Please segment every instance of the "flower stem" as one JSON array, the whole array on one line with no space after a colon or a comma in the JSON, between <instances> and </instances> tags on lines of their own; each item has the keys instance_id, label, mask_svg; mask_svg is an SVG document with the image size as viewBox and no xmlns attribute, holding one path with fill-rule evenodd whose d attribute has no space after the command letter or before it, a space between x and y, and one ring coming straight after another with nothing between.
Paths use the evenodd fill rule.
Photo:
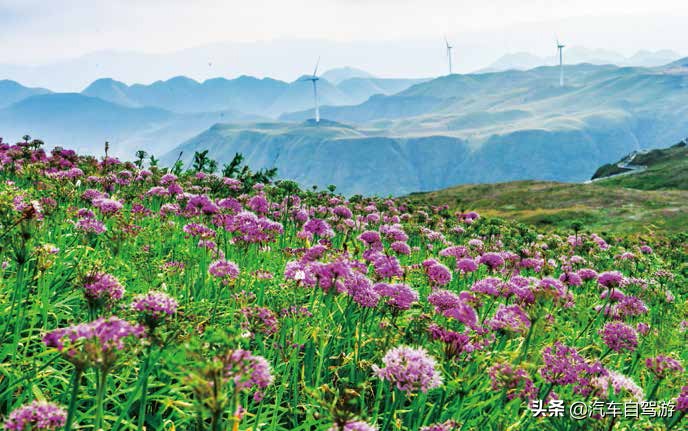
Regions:
<instances>
[{"instance_id":1,"label":"flower stem","mask_svg":"<svg viewBox=\"0 0 688 431\"><path fill-rule=\"evenodd\" d=\"M72 379L72 383L70 399L65 427L65 431L70 431L71 429L76 407L80 382L82 375L82 371L78 369L75 369Z\"/></svg>"},{"instance_id":2,"label":"flower stem","mask_svg":"<svg viewBox=\"0 0 688 431\"><path fill-rule=\"evenodd\" d=\"M106 389L107 375L107 370L102 370L102 371L98 380L96 394L96 410L95 427L95 431L98 431L102 429L103 421L103 411L104 397Z\"/></svg>"},{"instance_id":3,"label":"flower stem","mask_svg":"<svg viewBox=\"0 0 688 431\"><path fill-rule=\"evenodd\" d=\"M138 431L142 431L144 426L145 418L147 392L149 368L150 362L151 353L149 348L148 353L144 362L143 367L142 373L141 394L139 404L139 409L137 421L137 427Z\"/></svg>"}]
</instances>

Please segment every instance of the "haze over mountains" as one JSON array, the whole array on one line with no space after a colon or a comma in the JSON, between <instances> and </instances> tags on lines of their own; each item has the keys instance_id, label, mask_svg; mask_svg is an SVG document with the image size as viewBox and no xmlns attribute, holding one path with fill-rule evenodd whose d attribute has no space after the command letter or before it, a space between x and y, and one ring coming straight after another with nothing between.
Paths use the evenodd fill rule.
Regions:
<instances>
[{"instance_id":1,"label":"haze over mountains","mask_svg":"<svg viewBox=\"0 0 688 431\"><path fill-rule=\"evenodd\" d=\"M532 69L445 76L433 79L382 79L358 69L346 68L324 72L317 84L323 122L316 125L312 120L313 93L311 83L299 79L292 82L245 76L233 79L217 78L199 82L182 76L146 85L128 85L112 79L98 79L79 93L52 93L45 89L24 87L12 82L0 82L0 134L9 142L27 134L45 140L49 146L62 145L100 154L106 139L116 155L128 157L142 148L170 163L182 152L185 162L197 151L208 149L211 157L227 163L236 152L242 152L253 169L277 166L280 177L294 179L306 186L336 184L343 193L401 194L438 189L456 184L530 179L580 181L589 178L597 167L636 149L661 147L686 137L688 128L688 58L664 66L649 68L585 64L565 66L566 86L558 87L559 68L547 66Z\"/></svg>"},{"instance_id":2,"label":"haze over mountains","mask_svg":"<svg viewBox=\"0 0 688 431\"><path fill-rule=\"evenodd\" d=\"M394 95L376 95L357 106L322 106L321 114L327 121L318 126L305 120L312 117L312 110L283 114L280 123L259 124L244 127L216 126L169 153L169 161L183 151L187 161L196 150L209 149L210 155L225 163L237 151L246 154L248 163L256 167L276 166L285 178L293 178L304 184L336 184L346 193L402 194L422 190L432 190L455 184L535 179L570 181L586 181L598 166L636 149L660 147L684 138L688 131L688 75L682 65L686 61L655 69L602 66L586 64L566 67L566 87L558 87L558 67L541 67L534 70L447 76L415 85Z\"/></svg>"},{"instance_id":3,"label":"haze over mountains","mask_svg":"<svg viewBox=\"0 0 688 431\"><path fill-rule=\"evenodd\" d=\"M671 50L661 50L655 51L641 50L628 57L612 50L600 49L590 49L578 46L565 48L566 63L571 64L587 63L600 65L613 64L618 66L641 67L655 67L664 65L681 58L680 54ZM546 65L558 65L558 55L553 51L553 55L545 57L539 56L526 52L509 53L501 57L489 66L479 71L483 72L490 72L510 70L526 70Z\"/></svg>"},{"instance_id":4,"label":"haze over mountains","mask_svg":"<svg viewBox=\"0 0 688 431\"><path fill-rule=\"evenodd\" d=\"M299 80L289 83L272 79L243 76L235 79L215 78L201 83L183 76L147 85L127 85L109 78L99 79L79 93L52 93L45 89L24 87L14 81L0 81L0 129L5 140L16 140L26 134L41 138L53 145L69 146L84 151L100 151L105 141L111 142L114 154L127 156L141 147L159 154L192 137L216 123L242 123L266 120L293 109L305 109L313 104L312 84ZM363 78L362 72L354 69L335 70L325 73L319 82L319 101L333 106L361 103L374 94L392 94L424 81L420 79L395 79ZM329 74L337 81L336 85L329 83L325 78Z\"/></svg>"}]
</instances>

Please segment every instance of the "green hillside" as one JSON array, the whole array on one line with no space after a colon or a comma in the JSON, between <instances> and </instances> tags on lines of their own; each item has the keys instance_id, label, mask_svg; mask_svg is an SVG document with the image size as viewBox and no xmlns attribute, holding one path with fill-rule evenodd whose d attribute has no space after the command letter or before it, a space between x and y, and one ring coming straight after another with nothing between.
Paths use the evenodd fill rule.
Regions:
<instances>
[{"instance_id":1,"label":"green hillside","mask_svg":"<svg viewBox=\"0 0 688 431\"><path fill-rule=\"evenodd\" d=\"M513 218L526 223L568 230L574 221L580 222L588 228L614 232L625 232L651 230L678 231L688 230L688 146L685 141L668 148L632 153L615 163L601 166L592 178L596 181L584 183L567 183L536 181L518 181L505 183L456 186L429 193L413 193L406 197L409 202L437 205L447 205L452 209L475 209L484 214L501 217Z\"/></svg>"},{"instance_id":2,"label":"green hillside","mask_svg":"<svg viewBox=\"0 0 688 431\"><path fill-rule=\"evenodd\" d=\"M434 192L410 194L406 199L412 203L424 203L436 205L446 204L452 209L472 209L486 215L511 218L537 226L568 229L574 221L581 221L586 229L614 232L625 232L655 230L676 232L688 230L688 191L680 190L647 191L598 185L597 183L580 184L534 181L519 181L507 183L457 186Z\"/></svg>"},{"instance_id":3,"label":"green hillside","mask_svg":"<svg viewBox=\"0 0 688 431\"><path fill-rule=\"evenodd\" d=\"M684 141L670 148L653 150L638 154L633 159L633 165L645 167L636 172L626 170L626 174L605 179L620 170L617 164L606 165L600 168L593 177L593 179L600 179L597 184L608 187L621 187L645 190L664 190L673 189L688 190L688 146Z\"/></svg>"}]
</instances>

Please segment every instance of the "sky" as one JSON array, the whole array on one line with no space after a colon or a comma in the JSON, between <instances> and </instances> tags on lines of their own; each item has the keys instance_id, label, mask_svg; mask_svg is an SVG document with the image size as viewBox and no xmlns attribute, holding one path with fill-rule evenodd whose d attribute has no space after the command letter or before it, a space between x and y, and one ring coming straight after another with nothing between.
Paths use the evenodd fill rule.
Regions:
<instances>
[{"instance_id":1,"label":"sky","mask_svg":"<svg viewBox=\"0 0 688 431\"><path fill-rule=\"evenodd\" d=\"M683 0L573 0L565 1L541 0L168 0L0 0L0 64L15 65L12 78L23 73L35 84L41 83L22 68L60 63L88 55L112 51L149 54L148 61L141 56L123 62L152 62L151 58L226 44L244 47L231 55L243 57L228 69L208 71L207 75L248 73L285 79L295 79L299 74L295 66L281 62L251 62L249 56L261 57L260 48L298 51L304 61L321 56L324 68L339 66L367 67L381 76L432 75L437 68L443 67L442 46L445 34L455 46L456 70L465 72L484 67L507 52L527 51L539 55L552 55L554 38L558 36L569 44L614 50L628 56L640 49L670 49L688 56L688 3ZM423 59L429 44L438 44L437 61L413 62L415 54ZM336 52L301 52L313 49L359 50L360 55L340 55ZM129 74L121 79L146 81L154 78L142 72ZM386 47L392 47L389 52L404 52L402 62L385 57ZM103 60L101 73L121 73ZM92 76L82 78L70 84L76 87ZM206 72L192 71L201 79ZM178 73L178 68L168 68L168 73Z\"/></svg>"}]
</instances>

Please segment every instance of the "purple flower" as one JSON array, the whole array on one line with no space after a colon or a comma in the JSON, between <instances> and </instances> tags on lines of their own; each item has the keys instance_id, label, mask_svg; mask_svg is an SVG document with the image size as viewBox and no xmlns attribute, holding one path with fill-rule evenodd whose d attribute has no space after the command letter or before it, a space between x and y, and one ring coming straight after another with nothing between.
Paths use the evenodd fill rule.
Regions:
<instances>
[{"instance_id":1,"label":"purple flower","mask_svg":"<svg viewBox=\"0 0 688 431\"><path fill-rule=\"evenodd\" d=\"M90 233L98 235L103 233L108 230L104 223L94 218L87 217L89 218L82 218L77 221L75 225L76 229L86 233Z\"/></svg>"},{"instance_id":2,"label":"purple flower","mask_svg":"<svg viewBox=\"0 0 688 431\"><path fill-rule=\"evenodd\" d=\"M458 431L460 428L460 423L459 423L451 419L441 423L437 423L426 426L421 427L419 431Z\"/></svg>"},{"instance_id":3,"label":"purple flower","mask_svg":"<svg viewBox=\"0 0 688 431\"><path fill-rule=\"evenodd\" d=\"M504 287L503 281L497 278L491 277L487 277L489 278L482 279L475 282L471 288L471 292L481 293L489 296L496 297L500 296Z\"/></svg>"},{"instance_id":4,"label":"purple flower","mask_svg":"<svg viewBox=\"0 0 688 431\"><path fill-rule=\"evenodd\" d=\"M125 341L130 339L143 337L145 332L143 327L131 324L115 316L108 318L100 318L91 322L53 330L44 336L43 341L48 347L53 347L62 352L66 359L73 363L78 368L84 368L95 365L106 368L112 365L116 358L115 353L125 347Z\"/></svg>"},{"instance_id":5,"label":"purple flower","mask_svg":"<svg viewBox=\"0 0 688 431\"><path fill-rule=\"evenodd\" d=\"M408 240L408 236L403 230L402 226L398 224L391 225L384 225L380 226L380 234L384 235L385 238L391 241L402 241L404 242Z\"/></svg>"},{"instance_id":6,"label":"purple flower","mask_svg":"<svg viewBox=\"0 0 688 431\"><path fill-rule=\"evenodd\" d=\"M374 289L371 281L362 274L354 270L351 275L345 279L344 283L348 294L352 297L355 302L364 307L376 307L379 301L380 296Z\"/></svg>"},{"instance_id":7,"label":"purple flower","mask_svg":"<svg viewBox=\"0 0 688 431\"><path fill-rule=\"evenodd\" d=\"M445 257L454 257L458 259L468 256L468 249L464 246L450 246L440 251L438 255Z\"/></svg>"},{"instance_id":8,"label":"purple flower","mask_svg":"<svg viewBox=\"0 0 688 431\"><path fill-rule=\"evenodd\" d=\"M121 202L112 199L104 198L97 198L92 201L93 205L97 208L104 214L113 214L119 211L123 206Z\"/></svg>"},{"instance_id":9,"label":"purple flower","mask_svg":"<svg viewBox=\"0 0 688 431\"><path fill-rule=\"evenodd\" d=\"M479 259L479 263L484 264L490 268L490 269L494 270L503 265L504 264L504 260L500 254L491 252L482 254Z\"/></svg>"},{"instance_id":10,"label":"purple flower","mask_svg":"<svg viewBox=\"0 0 688 431\"><path fill-rule=\"evenodd\" d=\"M403 276L404 272L399 263L396 257L392 256L381 255L373 260L373 265L376 273L379 277L384 278L400 277Z\"/></svg>"},{"instance_id":11,"label":"purple flower","mask_svg":"<svg viewBox=\"0 0 688 431\"><path fill-rule=\"evenodd\" d=\"M514 368L509 363L499 363L489 368L488 373L491 379L492 389L496 391L505 391L508 400L519 398L523 400L532 400L536 399L538 395L538 391L525 369L518 367Z\"/></svg>"},{"instance_id":12,"label":"purple flower","mask_svg":"<svg viewBox=\"0 0 688 431\"><path fill-rule=\"evenodd\" d=\"M145 322L149 323L149 326L153 326L166 318L175 314L179 305L176 300L163 292L152 291L144 295L139 295L135 297L131 305L133 310L141 314Z\"/></svg>"},{"instance_id":13,"label":"purple flower","mask_svg":"<svg viewBox=\"0 0 688 431\"><path fill-rule=\"evenodd\" d=\"M638 344L637 334L634 328L623 323L617 322L611 322L606 324L599 332L606 345L612 350L616 352L620 352L624 350L634 351Z\"/></svg>"},{"instance_id":14,"label":"purple flower","mask_svg":"<svg viewBox=\"0 0 688 431\"><path fill-rule=\"evenodd\" d=\"M394 241L390 246L391 249L398 254L403 255L407 255L411 254L411 249L407 243L399 241Z\"/></svg>"},{"instance_id":15,"label":"purple flower","mask_svg":"<svg viewBox=\"0 0 688 431\"><path fill-rule=\"evenodd\" d=\"M360 234L358 238L363 242L369 246L371 246L377 244L381 242L381 237L379 233L375 231L366 231L361 234Z\"/></svg>"},{"instance_id":16,"label":"purple flower","mask_svg":"<svg viewBox=\"0 0 688 431\"><path fill-rule=\"evenodd\" d=\"M241 326L250 332L252 335L256 333L261 333L268 336L276 333L279 329L279 322L275 313L267 307L247 307L240 310L246 319L246 323Z\"/></svg>"},{"instance_id":17,"label":"purple flower","mask_svg":"<svg viewBox=\"0 0 688 431\"><path fill-rule=\"evenodd\" d=\"M478 265L474 259L470 258L462 258L457 260L456 267L460 272L466 273L473 272L478 269Z\"/></svg>"},{"instance_id":18,"label":"purple flower","mask_svg":"<svg viewBox=\"0 0 688 431\"><path fill-rule=\"evenodd\" d=\"M338 217L342 218L343 219L350 219L353 215L350 209L343 205L339 205L334 208L333 207L332 213Z\"/></svg>"},{"instance_id":19,"label":"purple flower","mask_svg":"<svg viewBox=\"0 0 688 431\"><path fill-rule=\"evenodd\" d=\"M412 304L418 301L418 292L407 285L403 284L393 284L379 283L372 287L380 296L388 298L386 304L391 307L400 310L408 310Z\"/></svg>"},{"instance_id":20,"label":"purple flower","mask_svg":"<svg viewBox=\"0 0 688 431\"><path fill-rule=\"evenodd\" d=\"M688 386L683 386L679 395L676 399L676 409L679 411L684 412L688 411Z\"/></svg>"},{"instance_id":21,"label":"purple flower","mask_svg":"<svg viewBox=\"0 0 688 431\"><path fill-rule=\"evenodd\" d=\"M646 358L646 367L655 375L657 379L663 379L672 374L677 374L685 371L681 363L681 362L673 358L662 355L660 355L654 358Z\"/></svg>"},{"instance_id":22,"label":"purple flower","mask_svg":"<svg viewBox=\"0 0 688 431\"><path fill-rule=\"evenodd\" d=\"M505 306L501 303L493 318L486 323L494 330L500 330L524 334L530 328L531 323L527 315L520 306L516 305Z\"/></svg>"},{"instance_id":23,"label":"purple flower","mask_svg":"<svg viewBox=\"0 0 688 431\"><path fill-rule=\"evenodd\" d=\"M235 280L239 275L240 271L238 266L236 263L222 259L220 259L211 263L209 267L208 272L213 276L221 279L223 284L228 284L231 280Z\"/></svg>"},{"instance_id":24,"label":"purple flower","mask_svg":"<svg viewBox=\"0 0 688 431\"><path fill-rule=\"evenodd\" d=\"M125 289L115 277L106 273L96 273L88 276L85 281L84 292L87 299L90 303L99 303L103 302L108 303L122 298Z\"/></svg>"},{"instance_id":25,"label":"purple flower","mask_svg":"<svg viewBox=\"0 0 688 431\"><path fill-rule=\"evenodd\" d=\"M618 287L622 284L624 280L624 275L617 271L608 271L598 275L598 282L599 284L608 288Z\"/></svg>"},{"instance_id":26,"label":"purple flower","mask_svg":"<svg viewBox=\"0 0 688 431\"><path fill-rule=\"evenodd\" d=\"M4 429L8 431L47 431L54 430L65 425L67 413L64 409L53 403L36 400L29 404L24 405L16 409L10 413L4 425Z\"/></svg>"},{"instance_id":27,"label":"purple flower","mask_svg":"<svg viewBox=\"0 0 688 431\"><path fill-rule=\"evenodd\" d=\"M270 366L265 358L261 356L254 355L249 351L241 349L236 349L228 352L219 358L224 365L225 374L225 378L232 380L236 388L243 391L255 388L254 396L254 400L259 401L263 398L263 390L273 383L273 379Z\"/></svg>"},{"instance_id":28,"label":"purple flower","mask_svg":"<svg viewBox=\"0 0 688 431\"><path fill-rule=\"evenodd\" d=\"M247 211L243 211L235 215L219 215L215 217L213 221L215 225L224 227L226 231L234 233L234 237L232 239L232 243L250 244L257 243L266 243L275 241L277 236L283 232L283 226L279 223L264 217L259 217L254 213Z\"/></svg>"},{"instance_id":29,"label":"purple flower","mask_svg":"<svg viewBox=\"0 0 688 431\"><path fill-rule=\"evenodd\" d=\"M583 268L583 269L578 270L577 274L579 275L581 279L585 281L589 280L593 280L597 279L598 275L596 271L592 269L587 268Z\"/></svg>"},{"instance_id":30,"label":"purple flower","mask_svg":"<svg viewBox=\"0 0 688 431\"><path fill-rule=\"evenodd\" d=\"M640 316L645 314L649 311L647 306L640 298L633 296L623 296L614 306L613 314L619 318Z\"/></svg>"},{"instance_id":31,"label":"purple flower","mask_svg":"<svg viewBox=\"0 0 688 431\"><path fill-rule=\"evenodd\" d=\"M569 347L557 341L553 346L549 346L544 349L542 354L544 363L540 371L541 376L549 383L560 385L565 385L574 384L574 392L584 395L588 395L592 390L592 379L597 376L605 373L607 371L598 363L590 365L578 352L575 348Z\"/></svg>"},{"instance_id":32,"label":"purple flower","mask_svg":"<svg viewBox=\"0 0 688 431\"><path fill-rule=\"evenodd\" d=\"M376 376L393 384L400 390L410 393L419 391L426 392L431 389L441 386L442 382L442 378L437 369L435 359L429 355L425 349L421 348L414 348L406 346L399 346L389 350L383 358L384 366L381 368L373 364L373 370Z\"/></svg>"},{"instance_id":33,"label":"purple flower","mask_svg":"<svg viewBox=\"0 0 688 431\"><path fill-rule=\"evenodd\" d=\"M260 214L267 214L269 211L269 203L266 198L262 195L255 195L248 201L247 206L254 212Z\"/></svg>"},{"instance_id":34,"label":"purple flower","mask_svg":"<svg viewBox=\"0 0 688 431\"><path fill-rule=\"evenodd\" d=\"M303 228L305 232L325 238L330 238L334 236L334 232L326 221L316 218L312 218L305 223Z\"/></svg>"},{"instance_id":35,"label":"purple flower","mask_svg":"<svg viewBox=\"0 0 688 431\"><path fill-rule=\"evenodd\" d=\"M378 429L377 427L369 424L367 422L355 420L351 420L341 425L336 424L329 428L328 431L377 431Z\"/></svg>"},{"instance_id":36,"label":"purple flower","mask_svg":"<svg viewBox=\"0 0 688 431\"><path fill-rule=\"evenodd\" d=\"M426 272L431 284L435 286L442 286L446 285L450 283L452 279L452 274L448 268L444 265L440 263L436 263L426 268Z\"/></svg>"},{"instance_id":37,"label":"purple flower","mask_svg":"<svg viewBox=\"0 0 688 431\"><path fill-rule=\"evenodd\" d=\"M604 374L596 377L592 380L592 384L597 390L597 395L604 399L608 399L613 395L618 396L623 392L638 402L642 401L644 396L643 389L639 386L630 378L617 372L608 369Z\"/></svg>"},{"instance_id":38,"label":"purple flower","mask_svg":"<svg viewBox=\"0 0 688 431\"><path fill-rule=\"evenodd\" d=\"M191 223L183 226L183 231L188 235L194 237L198 237L201 239L210 239L215 238L217 232L201 224L195 223Z\"/></svg>"}]
</instances>

